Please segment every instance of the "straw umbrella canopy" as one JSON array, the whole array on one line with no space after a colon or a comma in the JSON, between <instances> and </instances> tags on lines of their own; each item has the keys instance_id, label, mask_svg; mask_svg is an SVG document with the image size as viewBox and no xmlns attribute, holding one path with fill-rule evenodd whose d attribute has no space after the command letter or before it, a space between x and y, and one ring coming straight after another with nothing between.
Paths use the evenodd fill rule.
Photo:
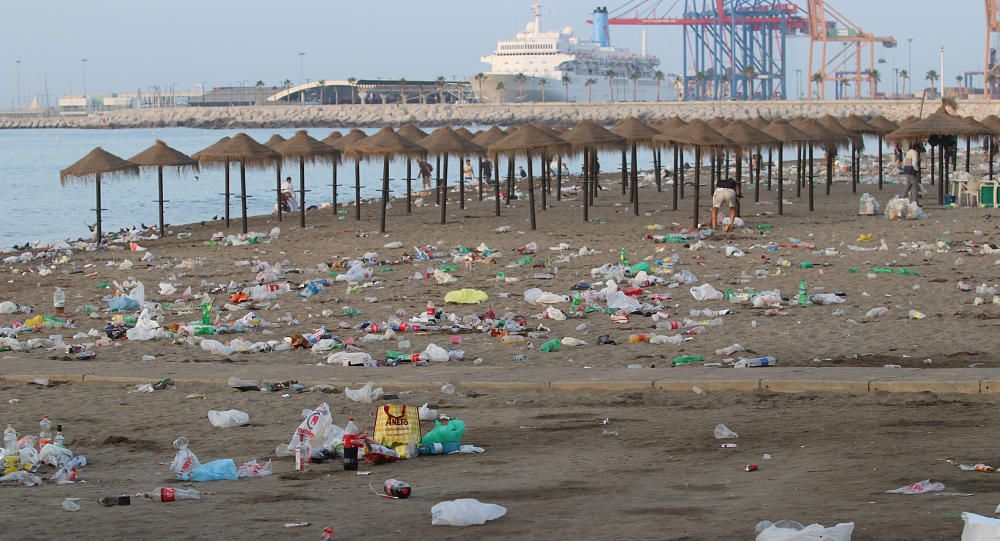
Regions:
<instances>
[{"instance_id":1,"label":"straw umbrella canopy","mask_svg":"<svg viewBox=\"0 0 1000 541\"><path fill-rule=\"evenodd\" d=\"M678 206L678 196L683 197L684 184L683 159L683 150L681 145L675 144L671 144L673 151L673 169L672 171L674 179L672 194L672 210L677 210ZM679 117L675 116L662 121L658 122L653 126L660 131L662 135L670 136L674 131L684 129L688 123ZM654 143L662 144L667 139L661 138L654 138Z\"/></svg>"},{"instance_id":2,"label":"straw umbrella canopy","mask_svg":"<svg viewBox=\"0 0 1000 541\"><path fill-rule=\"evenodd\" d=\"M471 142L483 148L485 154L489 154L485 150L508 134L498 127L494 125L487 130L479 132L472 140ZM494 180L495 215L500 217L500 189L499 174L500 168L498 160L498 154L493 154L492 169ZM482 197L482 184L480 184L480 200ZM480 172L483 169L480 160Z\"/></svg>"},{"instance_id":3,"label":"straw umbrella canopy","mask_svg":"<svg viewBox=\"0 0 1000 541\"><path fill-rule=\"evenodd\" d=\"M720 130L719 133L731 140L741 149L747 151L755 149L772 147L780 143L775 138L755 128L745 121L740 120L736 120ZM742 183L742 159L736 159L736 174L738 183ZM758 178L755 184L755 202L759 200L759 191L760 183ZM750 175L753 181L753 171L751 168ZM739 201L737 201L737 208L739 208Z\"/></svg>"},{"instance_id":4,"label":"straw umbrella canopy","mask_svg":"<svg viewBox=\"0 0 1000 541\"><path fill-rule=\"evenodd\" d=\"M347 134L333 142L330 146L339 151L345 156L347 153L347 148L368 136L364 131L354 128ZM356 220L361 221L360 196L360 157L355 156L355 214ZM334 195L333 202L334 212L337 212L337 199L336 195L337 183L334 179ZM336 171L336 166L333 170Z\"/></svg>"},{"instance_id":5,"label":"straw umbrella canopy","mask_svg":"<svg viewBox=\"0 0 1000 541\"><path fill-rule=\"evenodd\" d=\"M305 214L306 210L305 195L305 163L336 163L340 158L340 151L308 135L307 130L299 130L288 140L276 146L275 150L286 160L298 160L300 180L299 192L300 196L300 227L305 227Z\"/></svg>"},{"instance_id":6,"label":"straw umbrella canopy","mask_svg":"<svg viewBox=\"0 0 1000 541\"><path fill-rule=\"evenodd\" d=\"M397 133L387 126L383 128L375 135L361 139L346 148L346 152L364 159L376 159L380 156L383 160L383 174L382 193L380 213L380 232L384 233L386 229L386 216L389 192L389 164L390 158L398 156L411 157L419 157L425 155L425 149Z\"/></svg>"},{"instance_id":7,"label":"straw umbrella canopy","mask_svg":"<svg viewBox=\"0 0 1000 541\"><path fill-rule=\"evenodd\" d=\"M225 143L199 152L197 158L202 166L216 166L222 164L228 169L228 164L233 161L240 162L241 182L241 194L242 228L243 233L248 233L246 179L246 168L264 168L275 165L280 159L280 154L259 143L244 133L238 133ZM228 209L228 203L229 195L227 186L226 200Z\"/></svg>"},{"instance_id":8,"label":"straw umbrella canopy","mask_svg":"<svg viewBox=\"0 0 1000 541\"><path fill-rule=\"evenodd\" d=\"M527 158L528 170L529 211L531 230L536 229L536 219L534 197L533 168L531 159L533 154L543 153L547 150L551 151L562 149L567 146L566 142L560 138L550 135L536 126L530 124L526 124L488 147L489 152L496 154L505 154L511 156L523 155Z\"/></svg>"},{"instance_id":9,"label":"straw umbrella canopy","mask_svg":"<svg viewBox=\"0 0 1000 541\"><path fill-rule=\"evenodd\" d=\"M408 123L400 127L397 131L397 133L413 142L418 142L429 134L412 123ZM412 158L408 157L406 159L406 213L410 214L412 211Z\"/></svg>"},{"instance_id":10,"label":"straw umbrella canopy","mask_svg":"<svg viewBox=\"0 0 1000 541\"><path fill-rule=\"evenodd\" d=\"M734 143L729 139L710 127L705 121L699 119L691 121L684 129L677 129L670 133L660 135L654 138L655 141L681 144L695 147L695 163L693 223L695 228L699 227L700 180L701 158L702 147L717 148L733 147Z\"/></svg>"},{"instance_id":11,"label":"straw umbrella canopy","mask_svg":"<svg viewBox=\"0 0 1000 541\"><path fill-rule=\"evenodd\" d=\"M874 133L877 135L883 136L896 130L899 126L898 124L889 120L885 116L879 115L866 121L875 131Z\"/></svg>"},{"instance_id":12,"label":"straw umbrella canopy","mask_svg":"<svg viewBox=\"0 0 1000 541\"><path fill-rule=\"evenodd\" d=\"M784 183L783 174L783 152L785 144L796 144L800 145L817 140L815 136L802 131L794 127L787 121L783 119L776 119L760 130L773 137L781 143L778 147L778 211L779 215L783 214L783 187Z\"/></svg>"},{"instance_id":13,"label":"straw umbrella canopy","mask_svg":"<svg viewBox=\"0 0 1000 541\"><path fill-rule=\"evenodd\" d=\"M282 193L281 183L282 164L279 160L276 165L276 203L278 220L282 222L283 216ZM263 145L275 151L277 146L286 141L284 137L278 134L273 134Z\"/></svg>"},{"instance_id":14,"label":"straw umbrella canopy","mask_svg":"<svg viewBox=\"0 0 1000 541\"><path fill-rule=\"evenodd\" d=\"M755 128L759 130L769 125L770 121L760 116L758 116L745 120L746 123Z\"/></svg>"},{"instance_id":15,"label":"straw umbrella canopy","mask_svg":"<svg viewBox=\"0 0 1000 541\"><path fill-rule=\"evenodd\" d=\"M397 131L398 134L414 142L416 142L428 136L429 134L412 123L408 123L400 127Z\"/></svg>"},{"instance_id":16,"label":"straw umbrella canopy","mask_svg":"<svg viewBox=\"0 0 1000 541\"><path fill-rule=\"evenodd\" d=\"M706 121L709 126L714 130L718 131L727 126L730 122L726 119L722 117L714 117Z\"/></svg>"},{"instance_id":17,"label":"straw umbrella canopy","mask_svg":"<svg viewBox=\"0 0 1000 541\"><path fill-rule=\"evenodd\" d=\"M623 181L621 193L625 194L626 181L628 174L626 170L626 153L631 147L631 171L630 194L630 201L633 205L633 212L635 216L639 216L638 199L638 181L637 150L638 146L651 147L654 136L660 135L660 131L642 122L634 117L630 117L615 124L610 130L624 139L626 144L622 146L622 177Z\"/></svg>"},{"instance_id":18,"label":"straw umbrella canopy","mask_svg":"<svg viewBox=\"0 0 1000 541\"><path fill-rule=\"evenodd\" d=\"M571 149L575 151L583 151L585 158L585 177L583 181L583 221L589 223L590 192L595 188L592 184L591 166L593 162L592 155L601 150L620 149L626 139L588 119L580 121L576 126L563 134L562 138L569 144Z\"/></svg>"},{"instance_id":19,"label":"straw umbrella canopy","mask_svg":"<svg viewBox=\"0 0 1000 541\"><path fill-rule=\"evenodd\" d=\"M100 147L96 147L81 159L68 167L60 171L60 181L63 186L75 182L86 183L93 180L96 187L96 216L95 233L97 242L100 243L102 238L102 222L101 189L102 178L112 180L125 176L138 175L139 171L138 165L107 152Z\"/></svg>"},{"instance_id":20,"label":"straw umbrella canopy","mask_svg":"<svg viewBox=\"0 0 1000 541\"><path fill-rule=\"evenodd\" d=\"M464 127L459 127L452 130L467 140L470 140L475 137L475 134L466 128Z\"/></svg>"},{"instance_id":21,"label":"straw umbrella canopy","mask_svg":"<svg viewBox=\"0 0 1000 541\"><path fill-rule=\"evenodd\" d=\"M144 168L156 168L158 175L158 191L159 227L158 232L162 238L165 234L164 214L163 171L164 167L170 167L175 169L179 172L185 170L198 170L198 162L189 156L169 146L161 140L156 140L154 144L145 150L127 160Z\"/></svg>"},{"instance_id":22,"label":"straw umbrella canopy","mask_svg":"<svg viewBox=\"0 0 1000 541\"><path fill-rule=\"evenodd\" d=\"M483 147L475 144L448 126L444 126L435 130L431 134L415 143L432 155L443 156L445 171L441 182L438 187L438 198L441 210L440 223L446 224L447 188L447 170L449 154L459 156L460 196L460 205L464 210L464 175L462 171L462 165L466 155L475 154L480 154L484 151Z\"/></svg>"}]
</instances>

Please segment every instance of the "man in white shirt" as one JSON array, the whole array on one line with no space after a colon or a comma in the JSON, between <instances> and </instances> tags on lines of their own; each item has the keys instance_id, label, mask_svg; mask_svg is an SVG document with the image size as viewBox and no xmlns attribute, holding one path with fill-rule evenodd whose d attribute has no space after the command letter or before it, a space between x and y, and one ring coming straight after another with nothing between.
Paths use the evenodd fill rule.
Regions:
<instances>
[{"instance_id":1,"label":"man in white shirt","mask_svg":"<svg viewBox=\"0 0 1000 541\"><path fill-rule=\"evenodd\" d=\"M906 181L906 187L903 196L917 202L919 198L919 182L917 172L919 165L919 154L917 150L917 145L913 144L904 156L902 164L902 172Z\"/></svg>"}]
</instances>

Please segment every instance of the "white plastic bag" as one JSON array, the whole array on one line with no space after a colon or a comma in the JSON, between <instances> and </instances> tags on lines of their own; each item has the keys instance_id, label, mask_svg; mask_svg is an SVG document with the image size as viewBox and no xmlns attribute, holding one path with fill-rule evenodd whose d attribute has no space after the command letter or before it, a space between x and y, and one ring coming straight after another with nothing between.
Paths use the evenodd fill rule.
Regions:
<instances>
[{"instance_id":1,"label":"white plastic bag","mask_svg":"<svg viewBox=\"0 0 1000 541\"><path fill-rule=\"evenodd\" d=\"M238 477L261 477L273 474L272 473L272 463L270 459L265 462L259 462L255 459L254 459L242 464L238 468Z\"/></svg>"},{"instance_id":2,"label":"white plastic bag","mask_svg":"<svg viewBox=\"0 0 1000 541\"><path fill-rule=\"evenodd\" d=\"M498 505L483 503L475 499L458 499L435 504L432 508L432 525L460 526L481 525L488 521L498 519L506 514L507 508Z\"/></svg>"},{"instance_id":3,"label":"white plastic bag","mask_svg":"<svg viewBox=\"0 0 1000 541\"><path fill-rule=\"evenodd\" d=\"M854 526L854 522L840 523L832 527L825 527L816 523L803 527L799 522L782 520L776 523L765 521L758 523L756 528L757 532L756 541L851 541Z\"/></svg>"},{"instance_id":4,"label":"white plastic bag","mask_svg":"<svg viewBox=\"0 0 1000 541\"><path fill-rule=\"evenodd\" d=\"M201 341L200 345L203 351L225 356L230 356L235 352L235 348L223 344L216 340L206 339Z\"/></svg>"},{"instance_id":5,"label":"white plastic bag","mask_svg":"<svg viewBox=\"0 0 1000 541\"><path fill-rule=\"evenodd\" d=\"M992 518L972 513L964 512L960 515L965 523L961 537L961 541L995 541L1000 540L1000 519Z\"/></svg>"},{"instance_id":6,"label":"white plastic bag","mask_svg":"<svg viewBox=\"0 0 1000 541\"><path fill-rule=\"evenodd\" d=\"M738 434L731 430L725 425L720 423L715 427L714 431L714 435L716 439L734 439L739 437Z\"/></svg>"},{"instance_id":7,"label":"white plastic bag","mask_svg":"<svg viewBox=\"0 0 1000 541\"><path fill-rule=\"evenodd\" d=\"M711 284L706 283L699 286L690 287L690 292L694 299L698 301L713 300L718 300L723 298L723 293L715 289Z\"/></svg>"},{"instance_id":8,"label":"white plastic bag","mask_svg":"<svg viewBox=\"0 0 1000 541\"><path fill-rule=\"evenodd\" d=\"M383 391L382 387L374 388L374 382L368 382L361 388L353 390L345 387L344 393L347 398L353 401L361 403L371 403L381 398Z\"/></svg>"},{"instance_id":9,"label":"white plastic bag","mask_svg":"<svg viewBox=\"0 0 1000 541\"><path fill-rule=\"evenodd\" d=\"M329 364L340 364L343 366L353 366L372 367L376 366L375 362L369 354L365 352L351 352L340 351L328 355L326 362Z\"/></svg>"},{"instance_id":10,"label":"white plastic bag","mask_svg":"<svg viewBox=\"0 0 1000 541\"><path fill-rule=\"evenodd\" d=\"M434 421L439 418L438 411L433 409L429 408L427 402L419 408L419 419L422 421Z\"/></svg>"},{"instance_id":11,"label":"white plastic bag","mask_svg":"<svg viewBox=\"0 0 1000 541\"><path fill-rule=\"evenodd\" d=\"M213 426L221 428L225 428L248 425L249 423L249 415L245 412L233 409L224 411L212 410L208 411L208 418Z\"/></svg>"},{"instance_id":12,"label":"white plastic bag","mask_svg":"<svg viewBox=\"0 0 1000 541\"><path fill-rule=\"evenodd\" d=\"M421 354L421 359L436 362L443 362L448 361L448 354L446 350L431 342Z\"/></svg>"},{"instance_id":13,"label":"white plastic bag","mask_svg":"<svg viewBox=\"0 0 1000 541\"><path fill-rule=\"evenodd\" d=\"M159 295L173 295L176 291L176 287L170 283L166 282L161 282L159 285Z\"/></svg>"},{"instance_id":14,"label":"white plastic bag","mask_svg":"<svg viewBox=\"0 0 1000 541\"><path fill-rule=\"evenodd\" d=\"M624 294L621 290L618 290L607 293L607 302L608 308L623 310L630 313L639 311L641 307L641 303L637 300Z\"/></svg>"},{"instance_id":15,"label":"white plastic bag","mask_svg":"<svg viewBox=\"0 0 1000 541\"><path fill-rule=\"evenodd\" d=\"M945 489L944 484L939 482L931 482L928 478L927 480L919 481L899 488L886 491L886 493L893 494L900 494L913 495L926 493L928 492L941 491Z\"/></svg>"},{"instance_id":16,"label":"white plastic bag","mask_svg":"<svg viewBox=\"0 0 1000 541\"><path fill-rule=\"evenodd\" d=\"M332 424L332 417L329 410L329 406L325 403L321 403L316 409L310 411L294 432L288 446L293 451L305 442L307 442L309 447L315 449L321 448L325 441L326 434Z\"/></svg>"}]
</instances>

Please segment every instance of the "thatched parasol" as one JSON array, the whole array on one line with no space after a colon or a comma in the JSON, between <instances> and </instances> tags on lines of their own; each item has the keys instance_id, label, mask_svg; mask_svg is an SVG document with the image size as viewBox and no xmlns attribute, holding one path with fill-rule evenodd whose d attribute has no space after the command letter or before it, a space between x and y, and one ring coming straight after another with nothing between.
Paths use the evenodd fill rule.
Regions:
<instances>
[{"instance_id":1,"label":"thatched parasol","mask_svg":"<svg viewBox=\"0 0 1000 541\"><path fill-rule=\"evenodd\" d=\"M392 157L422 157L426 152L421 146L398 134L389 127L384 127L377 134L359 140L345 149L347 153L366 159L376 159L380 156L383 160L383 177L380 219L380 232L384 233L386 229L386 216L389 193L389 162Z\"/></svg>"},{"instance_id":2,"label":"thatched parasol","mask_svg":"<svg viewBox=\"0 0 1000 541\"><path fill-rule=\"evenodd\" d=\"M899 126L898 124L889 120L885 116L879 115L866 121L874 130L878 130L874 132L877 135L883 136L896 130Z\"/></svg>"},{"instance_id":3,"label":"thatched parasol","mask_svg":"<svg viewBox=\"0 0 1000 541\"><path fill-rule=\"evenodd\" d=\"M307 130L299 130L290 138L274 148L286 160L298 160L300 179L300 227L304 228L306 207L305 196L305 163L332 163L335 167L340 158L340 151L308 135Z\"/></svg>"},{"instance_id":4,"label":"thatched parasol","mask_svg":"<svg viewBox=\"0 0 1000 541\"><path fill-rule=\"evenodd\" d=\"M779 141L767 134L755 128L745 121L735 120L718 132L731 140L741 149L745 151L753 151L751 149L770 148L780 143ZM754 184L755 202L759 202L760 176L759 160L757 161L756 180ZM739 156L736 161L736 179L737 183L742 183L742 160ZM750 174L752 182L754 179L754 171L751 167ZM739 213L739 203L737 199L737 208ZM755 160L750 160L752 165Z\"/></svg>"},{"instance_id":5,"label":"thatched parasol","mask_svg":"<svg viewBox=\"0 0 1000 541\"><path fill-rule=\"evenodd\" d=\"M654 136L660 135L660 131L647 125L634 117L630 117L615 124L610 130L624 139L626 143L622 148L622 191L624 195L627 183L630 187L629 194L635 216L639 216L638 201L638 181L637 150L639 146L651 147ZM631 147L631 182L628 182L627 159L626 154Z\"/></svg>"},{"instance_id":6,"label":"thatched parasol","mask_svg":"<svg viewBox=\"0 0 1000 541\"><path fill-rule=\"evenodd\" d=\"M533 154L543 154L547 151L557 151L567 147L567 143L560 138L550 135L536 126L530 124L526 124L488 147L489 152L496 154L505 154L512 157L522 155L527 158L528 168L529 212L531 229L536 229L536 220L534 198L533 168L531 159Z\"/></svg>"},{"instance_id":7,"label":"thatched parasol","mask_svg":"<svg viewBox=\"0 0 1000 541\"><path fill-rule=\"evenodd\" d=\"M431 134L415 143L424 148L431 155L442 156L444 160L444 175L437 188L437 196L441 210L440 223L445 224L446 220L448 161L449 154L459 156L460 196L460 205L464 210L464 192L465 180L462 166L466 155L483 153L484 148L470 141L448 126L444 126L435 130Z\"/></svg>"},{"instance_id":8,"label":"thatched parasol","mask_svg":"<svg viewBox=\"0 0 1000 541\"><path fill-rule=\"evenodd\" d=\"M242 228L243 233L248 233L246 179L246 168L264 168L275 165L280 159L280 154L257 142L245 133L238 133L225 143L213 146L198 153L197 158L201 166L213 166L224 165L227 171L230 161L240 162L241 180L241 194ZM227 183L226 197L227 215L228 211L229 192Z\"/></svg>"},{"instance_id":9,"label":"thatched parasol","mask_svg":"<svg viewBox=\"0 0 1000 541\"><path fill-rule=\"evenodd\" d=\"M701 154L703 147L721 148L734 146L733 142L713 129L704 120L693 120L682 130L676 130L671 133L659 135L654 138L655 142L676 143L695 147L694 205L693 214L694 228L699 227L700 182Z\"/></svg>"},{"instance_id":10,"label":"thatched parasol","mask_svg":"<svg viewBox=\"0 0 1000 541\"><path fill-rule=\"evenodd\" d=\"M60 171L60 181L63 186L75 182L86 183L93 180L96 186L96 218L95 233L97 242L100 243L102 239L102 223L101 190L102 177L113 180L123 176L138 175L140 166L107 152L100 147L96 147L81 159L68 167Z\"/></svg>"},{"instance_id":11,"label":"thatched parasol","mask_svg":"<svg viewBox=\"0 0 1000 541\"><path fill-rule=\"evenodd\" d=\"M127 160L144 168L156 168L158 175L158 191L159 227L158 231L161 238L165 235L164 212L163 208L165 203L163 189L163 167L175 168L178 172L189 169L198 170L198 162L191 157L167 145L162 140L156 140L152 146Z\"/></svg>"},{"instance_id":12,"label":"thatched parasol","mask_svg":"<svg viewBox=\"0 0 1000 541\"><path fill-rule=\"evenodd\" d=\"M398 134L414 142L416 142L428 136L429 134L412 123L408 123L400 127L397 131Z\"/></svg>"},{"instance_id":13,"label":"thatched parasol","mask_svg":"<svg viewBox=\"0 0 1000 541\"><path fill-rule=\"evenodd\" d=\"M783 214L783 152L785 144L796 144L801 146L802 144L817 140L815 136L797 129L783 119L776 119L760 130L775 138L781 143L778 147L778 211L779 215ZM797 181L797 186L800 186Z\"/></svg>"},{"instance_id":14,"label":"thatched parasol","mask_svg":"<svg viewBox=\"0 0 1000 541\"><path fill-rule=\"evenodd\" d=\"M276 165L276 203L278 220L283 221L282 189L281 186L282 164L279 160ZM278 134L274 134L263 144L274 151L278 145L279 145L287 141L284 137Z\"/></svg>"},{"instance_id":15,"label":"thatched parasol","mask_svg":"<svg viewBox=\"0 0 1000 541\"><path fill-rule=\"evenodd\" d=\"M706 121L708 126L717 131L718 131L727 126L730 122L726 119L722 117L715 117Z\"/></svg>"},{"instance_id":16,"label":"thatched parasol","mask_svg":"<svg viewBox=\"0 0 1000 541\"><path fill-rule=\"evenodd\" d=\"M346 155L348 147L367 137L366 133L360 129L354 128L347 134L335 141L330 145L337 150ZM361 221L361 216L360 157L355 156L355 214L356 220ZM337 183L335 179L333 183L334 196L333 201L334 213L337 213ZM335 166L334 171L337 171Z\"/></svg>"},{"instance_id":17,"label":"thatched parasol","mask_svg":"<svg viewBox=\"0 0 1000 541\"><path fill-rule=\"evenodd\" d=\"M590 192L596 188L592 183L596 181L591 176L592 155L600 150L619 149L624 143L626 139L588 119L580 121L576 126L563 134L562 138L569 143L572 150L584 152L584 168L585 172L583 182L583 222L589 222L589 209L591 202Z\"/></svg>"},{"instance_id":18,"label":"thatched parasol","mask_svg":"<svg viewBox=\"0 0 1000 541\"><path fill-rule=\"evenodd\" d=\"M475 134L466 128L464 127L460 127L453 130L466 140L470 140L475 137Z\"/></svg>"},{"instance_id":19,"label":"thatched parasol","mask_svg":"<svg viewBox=\"0 0 1000 541\"><path fill-rule=\"evenodd\" d=\"M682 145L676 144L671 144L673 151L673 172L674 181L672 193L672 210L678 210L678 196L684 198L684 189L683 156ZM675 116L656 123L654 127L660 131L662 135L669 136L676 130L684 129L688 123L679 117ZM662 145L666 139L663 138L654 138L654 143Z\"/></svg>"},{"instance_id":20,"label":"thatched parasol","mask_svg":"<svg viewBox=\"0 0 1000 541\"><path fill-rule=\"evenodd\" d=\"M508 134L495 125L488 129L477 134L471 141L485 150ZM498 161L498 155L494 154L491 168L494 175L495 216L500 216L500 192L499 173L500 169ZM482 198L482 183L480 183L480 201ZM481 159L480 160L480 176L483 169Z\"/></svg>"}]
</instances>

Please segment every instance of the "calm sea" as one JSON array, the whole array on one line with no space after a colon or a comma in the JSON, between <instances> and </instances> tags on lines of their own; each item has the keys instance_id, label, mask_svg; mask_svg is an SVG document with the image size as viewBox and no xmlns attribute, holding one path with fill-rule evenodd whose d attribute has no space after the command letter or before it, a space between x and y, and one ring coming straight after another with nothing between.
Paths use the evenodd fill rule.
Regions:
<instances>
[{"instance_id":1,"label":"calm sea","mask_svg":"<svg viewBox=\"0 0 1000 541\"><path fill-rule=\"evenodd\" d=\"M93 184L59 185L59 171L73 163L97 146L126 159L146 148L159 138L180 151L190 154L202 149L221 138L243 131L262 143L276 132L286 138L293 135L297 129L212 130L185 128L159 128L154 129L81 130L73 129L0 130L0 185L3 195L3 209L0 213L0 247L6 248L29 241L49 241L86 237L90 234L87 226L95 223L95 192ZM220 168L180 175L165 169L165 221L169 224L190 223L224 215L224 174ZM157 222L157 186L155 171L102 185L104 232ZM251 216L274 212L275 171L271 169L247 171L247 190L253 195L248 204ZM306 165L307 204L330 202L331 169L329 165ZM362 163L362 197L375 197L381 184L382 163ZM353 200L353 164L342 164L339 172L340 202ZM391 163L390 176L394 179L405 179L405 161ZM297 165L286 164L283 176L291 175L298 187ZM404 192L406 180L392 180L392 189L396 195ZM239 167L233 167L231 184L235 192L239 190ZM309 134L321 139L330 133L331 129L314 129ZM457 163L453 160L449 168L452 184L457 178ZM238 199L232 199L232 217L239 217ZM576 171L579 167L579 159L568 163ZM615 164L614 157L610 155L601 162Z\"/></svg>"}]
</instances>

